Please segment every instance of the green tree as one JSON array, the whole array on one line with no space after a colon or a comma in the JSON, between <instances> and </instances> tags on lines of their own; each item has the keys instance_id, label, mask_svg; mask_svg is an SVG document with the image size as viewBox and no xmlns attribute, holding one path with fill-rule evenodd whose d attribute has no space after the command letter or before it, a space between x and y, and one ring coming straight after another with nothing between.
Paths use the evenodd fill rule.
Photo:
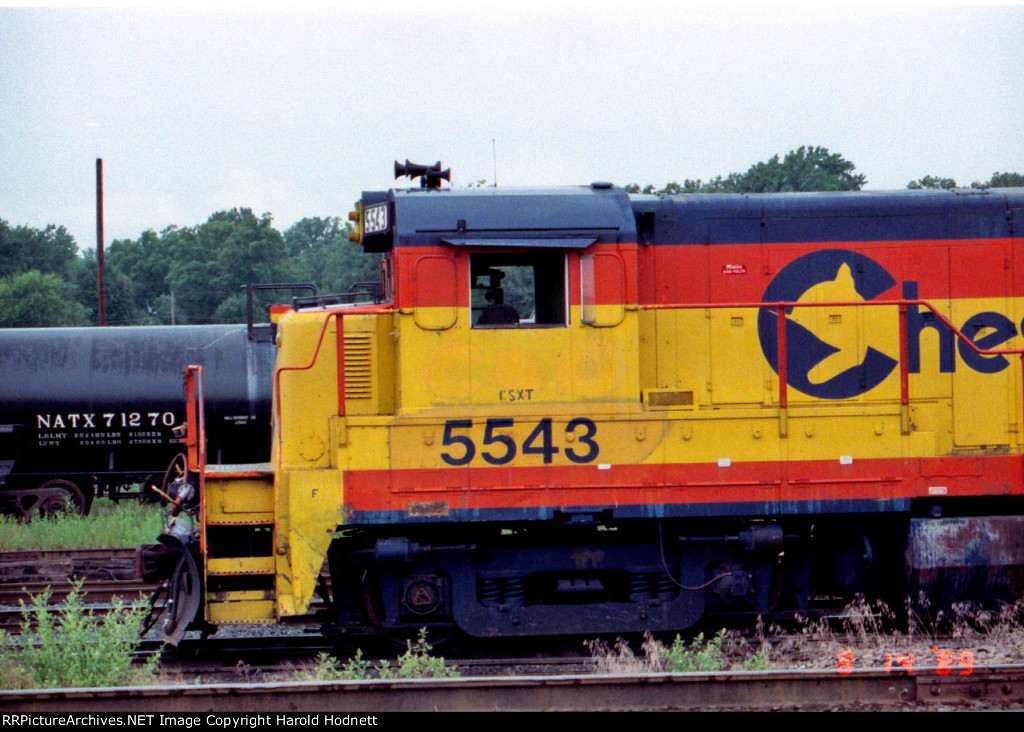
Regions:
<instances>
[{"instance_id":1,"label":"green tree","mask_svg":"<svg viewBox=\"0 0 1024 732\"><path fill-rule=\"evenodd\" d=\"M781 161L777 153L766 161L755 164L744 173L732 173L724 177L718 176L708 181L685 179L683 185L673 181L657 191L651 184L643 188L634 183L626 186L626 191L632 193L680 194L685 193L739 193L817 191L859 191L866 183L866 176L854 173L856 166L837 153L830 153L826 148L802 146L787 153Z\"/></svg>"},{"instance_id":2,"label":"green tree","mask_svg":"<svg viewBox=\"0 0 1024 732\"><path fill-rule=\"evenodd\" d=\"M634 183L624 187L627 193L661 194L670 195L675 194L709 192L705 190L705 184L699 179L695 180L685 179L682 184L675 181L670 182L660 189L656 190L653 185L647 185L641 191L640 186Z\"/></svg>"},{"instance_id":3,"label":"green tree","mask_svg":"<svg viewBox=\"0 0 1024 732\"><path fill-rule=\"evenodd\" d=\"M106 319L107 325L157 324L161 321L134 305L135 286L126 274L118 267L105 258L104 269L104 284ZM95 252L89 249L77 263L68 284L75 294L75 299L83 308L86 315L86 322L90 324L98 324L98 265Z\"/></svg>"},{"instance_id":4,"label":"green tree","mask_svg":"<svg viewBox=\"0 0 1024 732\"><path fill-rule=\"evenodd\" d=\"M111 245L107 260L132 283L130 301L135 322L191 323L236 322L245 319L245 300L239 289L246 284L290 281L294 276L282 235L273 225L269 213L258 217L248 208L237 208L212 214L204 224L191 227L168 227L158 234L150 230L135 241L116 241Z\"/></svg>"},{"instance_id":5,"label":"green tree","mask_svg":"<svg viewBox=\"0 0 1024 732\"><path fill-rule=\"evenodd\" d=\"M743 175L728 179L724 183L726 188L734 188L736 192L842 191L860 191L866 182L865 176L853 172L856 166L837 153L831 153L824 147L802 147L789 152L780 163L778 154L764 162L755 164Z\"/></svg>"},{"instance_id":6,"label":"green tree","mask_svg":"<svg viewBox=\"0 0 1024 732\"><path fill-rule=\"evenodd\" d=\"M988 181L975 181L971 184L971 188L980 189L1014 187L1024 187L1024 175L1017 173L1005 173L995 172ZM909 183L907 189L940 189L951 190L957 187L955 179L938 177L929 175Z\"/></svg>"},{"instance_id":7,"label":"green tree","mask_svg":"<svg viewBox=\"0 0 1024 732\"><path fill-rule=\"evenodd\" d=\"M700 193L730 193L745 192L745 187L743 182L744 174L736 173L731 173L724 178L721 176L717 176L705 183L701 182L700 189Z\"/></svg>"},{"instance_id":8,"label":"green tree","mask_svg":"<svg viewBox=\"0 0 1024 732\"><path fill-rule=\"evenodd\" d=\"M955 179L949 178L942 178L928 175L920 179L908 183L907 189L938 189L951 190L957 187Z\"/></svg>"},{"instance_id":9,"label":"green tree","mask_svg":"<svg viewBox=\"0 0 1024 732\"><path fill-rule=\"evenodd\" d=\"M995 172L989 181L983 183L977 182L972 183L972 187L979 188L1024 187L1024 174L1016 173L1005 173Z\"/></svg>"},{"instance_id":10,"label":"green tree","mask_svg":"<svg viewBox=\"0 0 1024 732\"><path fill-rule=\"evenodd\" d=\"M292 264L295 281L310 282L316 285L321 293L345 293L355 284L363 282L377 282L379 278L380 255L364 253L359 245L348 241L351 225L339 217L318 218L303 218L285 231L284 238Z\"/></svg>"},{"instance_id":11,"label":"green tree","mask_svg":"<svg viewBox=\"0 0 1024 732\"><path fill-rule=\"evenodd\" d=\"M105 257L105 265L108 281L113 270L123 274L130 284L130 296L134 322L140 323L153 322L170 322L157 314L157 300L168 293L167 276L174 261L173 240L177 227L169 227L159 234L149 229L136 240L114 240L108 248Z\"/></svg>"},{"instance_id":12,"label":"green tree","mask_svg":"<svg viewBox=\"0 0 1024 732\"><path fill-rule=\"evenodd\" d=\"M7 276L31 270L67 276L74 264L78 253L77 246L74 239L63 226L50 225L41 230L26 226L11 227L6 221L0 219L0 277Z\"/></svg>"},{"instance_id":13,"label":"green tree","mask_svg":"<svg viewBox=\"0 0 1024 732\"><path fill-rule=\"evenodd\" d=\"M213 255L214 271L217 279L214 284L226 297L236 292L243 284L277 282L287 280L290 275L285 242L281 234L272 224L272 216L267 212L258 218L247 208L214 213L206 223L197 229L198 241L208 253Z\"/></svg>"},{"instance_id":14,"label":"green tree","mask_svg":"<svg viewBox=\"0 0 1024 732\"><path fill-rule=\"evenodd\" d=\"M85 325L87 316L85 308L68 295L69 284L55 274L31 270L0 279L0 327L47 327Z\"/></svg>"}]
</instances>

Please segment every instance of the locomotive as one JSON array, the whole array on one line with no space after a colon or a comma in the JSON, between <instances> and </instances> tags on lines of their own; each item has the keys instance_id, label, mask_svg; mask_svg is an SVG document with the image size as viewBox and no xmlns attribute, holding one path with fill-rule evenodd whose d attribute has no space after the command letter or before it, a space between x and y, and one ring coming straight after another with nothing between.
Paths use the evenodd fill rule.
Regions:
<instances>
[{"instance_id":1,"label":"locomotive","mask_svg":"<svg viewBox=\"0 0 1024 732\"><path fill-rule=\"evenodd\" d=\"M113 498L136 497L149 486L160 487L171 459L182 450L180 435L175 432L186 420L181 394L182 370L189 364L205 364L210 375L208 417L211 462L266 462L270 452L270 387L275 347L267 325L227 325L0 330L0 488L0 511L26 518L71 509L87 514L95 496L106 494Z\"/></svg>"},{"instance_id":2,"label":"locomotive","mask_svg":"<svg viewBox=\"0 0 1024 732\"><path fill-rule=\"evenodd\" d=\"M331 632L397 634L425 627L491 637L679 631L710 621L772 618L841 606L859 595L942 606L959 601L1018 601L1024 588L1024 342L1024 189L783 194L632 195L608 183L553 189L451 188L446 170L406 163L395 171L421 178L419 187L364 193L352 214L355 242L383 256L379 302L357 305L298 300L280 322L273 391L271 460L265 466L206 466L203 370L189 370L189 472L174 485L174 515L157 543L140 551L149 578L165 581L160 630L173 644L191 627L206 631L232 623L272 623L307 612L316 593L327 602Z\"/></svg>"}]
</instances>

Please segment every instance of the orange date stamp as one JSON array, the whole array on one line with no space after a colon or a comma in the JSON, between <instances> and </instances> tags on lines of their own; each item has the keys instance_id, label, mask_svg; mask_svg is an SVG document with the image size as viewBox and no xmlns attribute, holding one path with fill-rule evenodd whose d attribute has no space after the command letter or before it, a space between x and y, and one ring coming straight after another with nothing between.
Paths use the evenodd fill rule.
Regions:
<instances>
[{"instance_id":1,"label":"orange date stamp","mask_svg":"<svg viewBox=\"0 0 1024 732\"><path fill-rule=\"evenodd\" d=\"M932 646L930 655L923 659L918 656L918 661L929 666L934 657L935 670L938 675L949 675L953 673L962 676L970 675L973 669L974 655L972 651L966 650L955 651ZM896 653L890 652L886 654L884 669L887 673L902 672L910 673L914 670L915 658L914 652L902 653ZM855 658L853 651L848 649L838 652L837 673L842 674L848 674L853 671Z\"/></svg>"}]
</instances>

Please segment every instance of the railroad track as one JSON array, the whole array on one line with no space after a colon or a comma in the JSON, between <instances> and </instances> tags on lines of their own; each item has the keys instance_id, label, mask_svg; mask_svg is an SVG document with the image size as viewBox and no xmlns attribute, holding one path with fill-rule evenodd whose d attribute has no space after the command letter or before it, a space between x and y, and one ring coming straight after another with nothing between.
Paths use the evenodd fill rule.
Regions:
<instances>
[{"instance_id":1,"label":"railroad track","mask_svg":"<svg viewBox=\"0 0 1024 732\"><path fill-rule=\"evenodd\" d=\"M23 619L22 603L28 604L33 597L50 592L48 607L59 612L65 599L75 589L75 582L81 582L82 599L93 613L100 614L112 609L115 598L121 598L129 602L150 597L158 585L141 581L134 548L116 548L112 549L73 549L16 551L0 552L0 628L11 633L19 633ZM303 625L313 621L308 617L298 617L290 625ZM313 608L314 613L323 607L316 601Z\"/></svg>"},{"instance_id":2,"label":"railroad track","mask_svg":"<svg viewBox=\"0 0 1024 732\"><path fill-rule=\"evenodd\" d=\"M306 675L315 677L314 659L320 653L337 653L330 644L311 642L305 645L270 644L261 655L230 656L206 655L199 658L186 655L163 655L161 663L161 672L175 678L188 679L200 679L207 683L262 682L284 683L299 680ZM579 656L572 658L534 658L446 659L446 667L456 669L460 676L484 677L540 675L594 674L597 664L590 658ZM376 671L383 665L400 675L400 667L393 655L389 658L369 659ZM137 654L140 662L148 657L144 651Z\"/></svg>"},{"instance_id":3,"label":"railroad track","mask_svg":"<svg viewBox=\"0 0 1024 732\"><path fill-rule=\"evenodd\" d=\"M67 596L74 590L76 581L80 582L84 600L95 613L102 613L110 609L117 596L130 602L150 595L157 585L142 582L138 575L134 549L66 549L58 550L9 551L0 553L0 628L10 632L19 632L23 620L22 603L29 604L31 598L49 592L48 606L58 611Z\"/></svg>"},{"instance_id":4,"label":"railroad track","mask_svg":"<svg viewBox=\"0 0 1024 732\"><path fill-rule=\"evenodd\" d=\"M972 669L971 676L941 675L931 671L893 674L882 669L865 669L842 674L813 671L773 671L730 673L609 675L594 674L373 681L214 684L182 686L153 686L107 689L0 692L0 710L42 715L76 712L185 714L210 723L207 715L223 713L269 714L268 725L281 710L311 715L309 725L343 724L329 710L344 710L344 714L377 714L400 711L619 711L947 709L967 708L1024 709L1024 665Z\"/></svg>"},{"instance_id":5,"label":"railroad track","mask_svg":"<svg viewBox=\"0 0 1024 732\"><path fill-rule=\"evenodd\" d=\"M70 577L118 579L137 578L137 573L134 548L109 548L105 549L67 549L10 551L0 552L0 585L12 585L20 581L30 581L50 579L66 579Z\"/></svg>"},{"instance_id":6,"label":"railroad track","mask_svg":"<svg viewBox=\"0 0 1024 732\"><path fill-rule=\"evenodd\" d=\"M352 708L434 708L543 708L615 709L620 708L771 708L967 704L1024 707L1024 666L997 665L979 651L973 669L941 668L929 654L919 654L913 669L904 668L896 659L884 672L861 667L868 658L849 658L831 651L830 670L760 672L756 674L600 674L594 659L585 656L519 659L497 650L482 659L468 658L448 646L435 644L435 652L458 666L465 679L459 681L421 680L410 686L408 682L308 682L298 691L289 680L318 653L338 651L332 641L313 634L311 628L292 636L186 639L176 652L165 654L163 666L172 676L224 680L205 691L202 686L189 685L188 697L213 711L253 711L280 703L299 709ZM100 611L116 596L144 597L156 587L138 582L132 549L0 553L0 597L7 606L49 587L54 610L71 589L70 577L81 578L89 606ZM141 712L150 707L174 712L160 686L139 690L88 692L96 710ZM49 712L90 708L78 691L56 690L19 695L15 692L0 692L0 707L36 708L37 702ZM222 696L226 685L229 695L246 699L236 710L207 701L205 695ZM393 645L374 654L376 664L402 650ZM9 611L12 622L19 623L23 613L15 607ZM963 651L953 648L949 659L963 660ZM299 620L319 625L314 616ZM247 691L237 691L243 681Z\"/></svg>"}]
</instances>

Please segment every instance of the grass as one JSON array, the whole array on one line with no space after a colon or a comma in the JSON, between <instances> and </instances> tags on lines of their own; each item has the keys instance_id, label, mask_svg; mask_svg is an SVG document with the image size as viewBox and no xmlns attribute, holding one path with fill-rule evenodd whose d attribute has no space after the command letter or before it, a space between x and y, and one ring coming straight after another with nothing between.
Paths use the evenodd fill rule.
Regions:
<instances>
[{"instance_id":1,"label":"grass","mask_svg":"<svg viewBox=\"0 0 1024 732\"><path fill-rule=\"evenodd\" d=\"M117 686L145 682L153 677L159 663L159 655L153 655L142 668L132 668L133 654L140 641L140 627L147 608L144 600L128 606L117 597L112 610L97 618L83 603L82 581L78 581L64 602L62 610L54 612L49 607L50 591L35 595L28 604L22 602L23 618L20 637L16 639L0 630L0 687L9 689L91 687Z\"/></svg>"},{"instance_id":2,"label":"grass","mask_svg":"<svg viewBox=\"0 0 1024 732\"><path fill-rule=\"evenodd\" d=\"M160 506L153 504L145 504L134 501L113 502L108 499L97 499L90 514L86 516L70 513L37 518L28 523L12 516L0 516L0 551L134 547L154 541L161 531L162 519Z\"/></svg>"}]
</instances>

